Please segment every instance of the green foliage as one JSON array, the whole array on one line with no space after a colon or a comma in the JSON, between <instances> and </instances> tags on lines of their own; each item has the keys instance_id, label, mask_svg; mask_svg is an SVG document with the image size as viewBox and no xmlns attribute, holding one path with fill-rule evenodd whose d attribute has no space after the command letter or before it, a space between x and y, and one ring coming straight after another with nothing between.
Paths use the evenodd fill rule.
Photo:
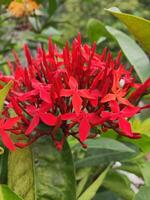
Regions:
<instances>
[{"instance_id":1,"label":"green foliage","mask_svg":"<svg viewBox=\"0 0 150 200\"><path fill-rule=\"evenodd\" d=\"M100 138L96 140L90 140L85 143L88 144L88 148L84 158L81 159L76 162L76 166L77 168L81 167L98 166L101 164L107 164L111 162L116 161L127 160L127 159L132 157L135 156L136 152L132 149L120 142L109 138Z\"/></svg>"},{"instance_id":2,"label":"green foliage","mask_svg":"<svg viewBox=\"0 0 150 200\"><path fill-rule=\"evenodd\" d=\"M7 185L0 185L0 199L3 200L23 200L21 198L12 191L11 191Z\"/></svg>"},{"instance_id":3,"label":"green foliage","mask_svg":"<svg viewBox=\"0 0 150 200\"><path fill-rule=\"evenodd\" d=\"M75 182L74 171L71 152L66 142L62 151L63 152L57 152L56 148L49 138L50 137L45 137L38 140L31 148L19 149L15 152L11 152L9 156L8 169L9 173L8 174L8 184L12 190L16 192L19 195L25 200L40 200L42 199L47 200L51 199L56 200L71 200L69 199L75 200L76 195L75 188Z\"/></svg>"},{"instance_id":4,"label":"green foliage","mask_svg":"<svg viewBox=\"0 0 150 200\"><path fill-rule=\"evenodd\" d=\"M13 84L13 82L11 81L3 87L0 91L0 113L1 113L3 109L3 105L6 97Z\"/></svg>"},{"instance_id":5,"label":"green foliage","mask_svg":"<svg viewBox=\"0 0 150 200\"><path fill-rule=\"evenodd\" d=\"M8 164L8 150L5 146L4 148L3 145L0 140L0 148L2 148L3 154L1 155L0 153L0 184L7 184L7 178Z\"/></svg>"},{"instance_id":6,"label":"green foliage","mask_svg":"<svg viewBox=\"0 0 150 200\"><path fill-rule=\"evenodd\" d=\"M102 37L104 38L113 39L112 36L107 30L104 24L99 20L93 18L89 20L87 26L87 31L89 38L91 41L92 42L97 41L97 42L102 39Z\"/></svg>"},{"instance_id":7,"label":"green foliage","mask_svg":"<svg viewBox=\"0 0 150 200\"><path fill-rule=\"evenodd\" d=\"M147 78L149 78L150 76L150 64L149 60L147 56L141 48L136 44L134 40L133 40L124 33L111 27L107 26L106 27L107 31L112 34L117 41L122 50L129 61L134 67L134 68L137 73L137 74L143 83Z\"/></svg>"},{"instance_id":8,"label":"green foliage","mask_svg":"<svg viewBox=\"0 0 150 200\"><path fill-rule=\"evenodd\" d=\"M125 55L129 61L134 67L134 68L141 80L141 81L145 81L150 75L150 69L149 71L150 65L150 64L149 60L147 56L137 43L132 39L124 33L109 26L105 26L104 24L99 21L95 19L93 19L88 22L87 30L89 37L91 40L92 41L97 41L97 42L103 38L101 37L104 37L111 41L113 37L118 43Z\"/></svg>"},{"instance_id":9,"label":"green foliage","mask_svg":"<svg viewBox=\"0 0 150 200\"><path fill-rule=\"evenodd\" d=\"M109 165L99 176L86 190L78 199L79 200L91 200L95 195L97 191L102 184L109 170L111 165Z\"/></svg>"},{"instance_id":10,"label":"green foliage","mask_svg":"<svg viewBox=\"0 0 150 200\"><path fill-rule=\"evenodd\" d=\"M106 10L108 11L118 18L120 20L127 26L129 30L141 44L145 50L149 53L150 53L150 42L149 38L150 28L150 21L137 16L134 16L129 14L123 13L117 8L111 8Z\"/></svg>"},{"instance_id":11,"label":"green foliage","mask_svg":"<svg viewBox=\"0 0 150 200\"><path fill-rule=\"evenodd\" d=\"M134 193L131 188L130 185L131 183L130 182L125 175L120 174L116 172L111 171L113 172L108 173L108 175L104 181L103 184L106 188L116 193L125 200L133 199L134 195Z\"/></svg>"},{"instance_id":12,"label":"green foliage","mask_svg":"<svg viewBox=\"0 0 150 200\"><path fill-rule=\"evenodd\" d=\"M139 191L135 197L134 200L148 200L150 196L150 187L144 186L142 187L141 187Z\"/></svg>"},{"instance_id":13,"label":"green foliage","mask_svg":"<svg viewBox=\"0 0 150 200\"><path fill-rule=\"evenodd\" d=\"M142 121L140 117L131 121L134 132L138 132L142 133L142 138L137 140L121 137L117 137L115 132L111 130L95 140L87 140L88 149L85 150L71 138L69 142L71 149L66 142L62 152L58 152L55 147L50 138L44 137L40 139L30 147L23 149L17 149L16 152L10 152L8 162L7 160L8 152L5 148L3 155L0 155L0 183L7 184L16 193L13 193L6 185L0 185L0 199L9 200L44 200L76 200L101 200L105 199L110 200L148 200L150 195L150 178L149 174L150 168L150 162L144 158L150 151L150 117ZM100 52L103 46L107 46L112 49L116 56L116 50L121 48L126 58L126 64L132 64L136 72L141 81L145 81L150 75L150 64L148 56L135 41L131 38L126 29L122 26L121 22L123 22L136 39L148 53L150 49L149 37L150 25L148 20L127 13L133 13L142 16L149 17L148 7L141 12L142 6L150 4L141 0L126 1L118 0L112 1L84 0L51 0L47 1L38 0L37 2L43 5L40 10L25 18L17 19L10 17L6 10L6 6L10 1L1 1L0 8L1 13L0 20L0 41L1 45L0 50L0 65L5 73L10 75L4 58L13 47L19 52L25 42L29 43L34 54L35 44L45 45L47 38L51 35L54 42L58 44L60 48L63 46L65 39L69 40L80 31L83 36L83 40L96 41ZM131 188L131 182L126 175L119 173L119 170L132 173L143 179L145 184L142 188L136 187L140 190L136 195ZM0 92L0 111L2 111L4 101L12 85L10 81ZM119 6L126 14L117 9L106 9L120 20L117 20L109 15L104 8ZM120 162L121 166L115 166L116 161ZM26 63L22 58L21 62ZM8 173L8 183L7 180L7 171ZM72 160L73 155L74 161Z\"/></svg>"}]
</instances>

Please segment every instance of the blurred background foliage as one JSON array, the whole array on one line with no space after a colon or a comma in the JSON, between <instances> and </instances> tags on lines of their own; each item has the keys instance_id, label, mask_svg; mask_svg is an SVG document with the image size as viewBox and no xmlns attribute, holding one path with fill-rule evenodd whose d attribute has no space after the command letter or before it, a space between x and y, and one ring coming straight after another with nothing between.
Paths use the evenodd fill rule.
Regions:
<instances>
[{"instance_id":1,"label":"blurred background foliage","mask_svg":"<svg viewBox=\"0 0 150 200\"><path fill-rule=\"evenodd\" d=\"M7 55L8 52L13 48L17 50L21 49L21 48L25 42L30 41L30 46L35 48L35 42L39 41L43 43L47 42L47 37L53 34L53 40L60 45L60 48L66 40L70 40L80 32L82 33L82 38L87 40L87 33L86 29L87 23L90 18L95 18L100 20L104 23L123 30L127 30L120 21L111 16L106 12L105 8L118 7L122 11L127 13L131 13L145 18L150 20L150 1L146 0L124 0L126 1L118 0L59 0L37 0L36 3L40 4L39 9L32 13L32 15L24 16L16 18L12 16L8 11L8 7L11 1L9 0L1 0L0 5L0 56L3 60L3 55Z\"/></svg>"},{"instance_id":2,"label":"blurred background foliage","mask_svg":"<svg viewBox=\"0 0 150 200\"><path fill-rule=\"evenodd\" d=\"M87 21L91 18L96 18L100 20L109 25L113 25L114 27L124 29L123 25L118 21L114 18L109 16L109 15L105 10L105 8L116 7L117 7L124 12L131 13L145 18L150 19L150 11L149 13L150 7L150 1L140 0L124 0L126 1L118 0L100 0L102 1L96 0L66 0L64 4L63 10L61 14L60 15L63 20L70 22L63 25L59 23L59 27L61 27L61 29L66 38L71 37L73 37L80 31L85 37L86 33L86 27Z\"/></svg>"},{"instance_id":3,"label":"blurred background foliage","mask_svg":"<svg viewBox=\"0 0 150 200\"><path fill-rule=\"evenodd\" d=\"M90 43L96 40L99 52L106 46L111 49L115 56L118 50L122 49L123 53L123 59L127 65L132 64L140 81L145 81L150 74L149 65L148 52L142 49L140 43L136 37L137 44L123 23L112 15L106 9L113 7L117 7L123 12L142 17L146 19L150 19L150 0L144 0L63 0L38 0L35 2L39 5L39 9L29 14L25 14L19 17L12 15L8 10L11 0L0 0L0 68L4 73L9 74L9 72L6 61L8 59L13 60L12 51L14 49L18 53L23 63L23 44L28 42L33 54L39 44L47 47L48 37L52 36L52 39L61 49L66 41L70 41L81 31L83 41ZM131 121L133 129L137 132L141 132L143 135L141 139L137 141L126 138L118 138L114 132L107 133L103 135L103 139L110 143L105 147L101 141L98 149L92 146L86 151L77 145L73 139L68 140L73 153L76 169L77 191L78 197L84 191L91 191L90 184L94 182L108 164L113 161L120 161L122 165L112 169L108 174L102 186L99 190L94 190L95 197L94 200L106 199L109 200L131 200L134 194L131 188L131 183L124 174L118 173L118 170L123 170L136 174L144 181L150 192L150 178L149 174L150 166L149 162L150 142L150 113L144 112ZM144 106L144 101L149 102L150 97L147 93L140 103ZM143 28L141 34L145 33L144 27L149 26L149 22L142 19L143 23ZM6 172L6 161L0 158L0 166L4 166ZM122 143L128 146L124 150L124 155L122 152ZM1 173L3 167L0 167L0 174L6 175L6 173ZM15 0L18 2L30 1L28 0ZM140 196L138 196L133 200L140 200ZM149 42L149 38L144 37L147 42ZM132 26L139 26L138 22ZM148 160L144 159L148 153ZM7 182L4 175L4 183ZM93 155L97 156L93 160ZM143 163L148 163L148 165L143 165ZM111 138L116 140L109 140ZM0 153L3 152L1 148ZM129 146L132 150L128 149Z\"/></svg>"}]
</instances>

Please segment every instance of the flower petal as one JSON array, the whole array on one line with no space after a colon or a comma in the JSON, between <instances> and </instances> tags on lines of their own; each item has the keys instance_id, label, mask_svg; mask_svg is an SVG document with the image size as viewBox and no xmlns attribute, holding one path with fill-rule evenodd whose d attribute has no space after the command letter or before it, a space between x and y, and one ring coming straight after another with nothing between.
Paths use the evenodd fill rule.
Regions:
<instances>
[{"instance_id":1,"label":"flower petal","mask_svg":"<svg viewBox=\"0 0 150 200\"><path fill-rule=\"evenodd\" d=\"M35 114L37 115L34 115L33 119L32 117L31 123L30 123L28 128L27 129L25 133L25 135L30 135L36 126L38 126L39 122L39 115Z\"/></svg>"},{"instance_id":2,"label":"flower petal","mask_svg":"<svg viewBox=\"0 0 150 200\"><path fill-rule=\"evenodd\" d=\"M80 123L79 128L79 133L80 139L82 142L85 141L90 131L90 127L91 128L89 123L86 117L83 117L83 118Z\"/></svg>"},{"instance_id":3,"label":"flower petal","mask_svg":"<svg viewBox=\"0 0 150 200\"><path fill-rule=\"evenodd\" d=\"M80 89L82 90L78 90L79 95L85 98L92 99L96 99L96 97L92 95L88 89Z\"/></svg>"},{"instance_id":4,"label":"flower petal","mask_svg":"<svg viewBox=\"0 0 150 200\"><path fill-rule=\"evenodd\" d=\"M61 119L66 121L67 120L73 120L77 117L75 113L66 113L61 115Z\"/></svg>"},{"instance_id":5,"label":"flower petal","mask_svg":"<svg viewBox=\"0 0 150 200\"><path fill-rule=\"evenodd\" d=\"M51 93L45 90L46 89L41 89L40 94L40 98L44 101L52 105L52 100L50 94Z\"/></svg>"},{"instance_id":6,"label":"flower petal","mask_svg":"<svg viewBox=\"0 0 150 200\"><path fill-rule=\"evenodd\" d=\"M118 96L117 98L119 102L125 105L132 107L134 107L134 105L133 105L126 99Z\"/></svg>"},{"instance_id":7,"label":"flower petal","mask_svg":"<svg viewBox=\"0 0 150 200\"><path fill-rule=\"evenodd\" d=\"M72 100L73 107L76 113L80 113L82 102L82 100L80 96L76 93L74 95L73 93Z\"/></svg>"},{"instance_id":8,"label":"flower petal","mask_svg":"<svg viewBox=\"0 0 150 200\"><path fill-rule=\"evenodd\" d=\"M71 89L77 89L78 88L78 84L76 80L73 76L70 76L69 81L69 85Z\"/></svg>"},{"instance_id":9,"label":"flower petal","mask_svg":"<svg viewBox=\"0 0 150 200\"><path fill-rule=\"evenodd\" d=\"M120 111L120 109L117 101L110 101L109 105L110 105L111 110L115 113L121 112Z\"/></svg>"},{"instance_id":10,"label":"flower petal","mask_svg":"<svg viewBox=\"0 0 150 200\"><path fill-rule=\"evenodd\" d=\"M134 134L132 132L130 123L126 120L124 118L120 118L119 121L119 126L120 128L126 136L131 136Z\"/></svg>"},{"instance_id":11,"label":"flower petal","mask_svg":"<svg viewBox=\"0 0 150 200\"><path fill-rule=\"evenodd\" d=\"M16 150L15 149L15 146L12 141L9 135L9 133L8 135L5 131L1 131L1 133L2 141L7 148L12 151Z\"/></svg>"},{"instance_id":12,"label":"flower petal","mask_svg":"<svg viewBox=\"0 0 150 200\"><path fill-rule=\"evenodd\" d=\"M117 99L116 98L114 94L109 93L101 99L101 102L104 103L110 101Z\"/></svg>"},{"instance_id":13,"label":"flower petal","mask_svg":"<svg viewBox=\"0 0 150 200\"><path fill-rule=\"evenodd\" d=\"M57 118L57 117L50 113L40 113L40 119L46 124L50 126L54 126L56 124Z\"/></svg>"},{"instance_id":14,"label":"flower petal","mask_svg":"<svg viewBox=\"0 0 150 200\"><path fill-rule=\"evenodd\" d=\"M121 112L123 117L125 117L129 118L133 116L139 112L140 110L140 108L138 107L125 107Z\"/></svg>"},{"instance_id":15,"label":"flower petal","mask_svg":"<svg viewBox=\"0 0 150 200\"><path fill-rule=\"evenodd\" d=\"M3 128L6 129L10 129L18 122L20 118L18 117L13 117L15 118L11 118L7 120L4 124Z\"/></svg>"},{"instance_id":16,"label":"flower petal","mask_svg":"<svg viewBox=\"0 0 150 200\"><path fill-rule=\"evenodd\" d=\"M62 89L60 93L60 96L64 96L67 97L71 96L73 92L71 91L73 90L67 89Z\"/></svg>"}]
</instances>

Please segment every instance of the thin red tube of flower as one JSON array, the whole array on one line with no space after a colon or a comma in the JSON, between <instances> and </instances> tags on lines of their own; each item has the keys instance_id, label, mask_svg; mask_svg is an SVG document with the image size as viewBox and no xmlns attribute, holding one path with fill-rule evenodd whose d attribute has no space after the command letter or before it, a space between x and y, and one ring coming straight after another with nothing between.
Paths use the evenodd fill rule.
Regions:
<instances>
[{"instance_id":1,"label":"thin red tube of flower","mask_svg":"<svg viewBox=\"0 0 150 200\"><path fill-rule=\"evenodd\" d=\"M8 62L13 73L11 77L0 75L0 79L3 83L11 79L14 81L14 85L7 99L7 106L5 106L5 111L2 116L3 120L1 118L0 132L3 142L10 150L14 150L15 146L22 147L29 145L37 139L45 135L49 135L54 141L58 149L62 148L64 140L70 135L74 136L84 147L84 141L88 138L94 138L99 133L93 133L93 128L99 126L106 130L110 128L114 129L119 135L123 135L132 138L137 138L141 137L139 133L133 133L128 119L132 117L148 106L140 108L137 103L150 87L150 78L144 83L137 83L131 73L132 70L127 70L125 66L120 63L121 54L119 51L117 58L113 60L111 53L104 49L101 55L97 53L95 43L92 48L87 44L82 45L80 33L77 38L73 41L71 50L67 42L63 50L59 51L58 47L49 40L48 52L39 47L35 58L31 54L27 44L24 48L27 63L24 67L15 52L15 64ZM23 135L27 138L26 142L21 142L19 137L18 142L13 142L9 136L10 132L20 137ZM9 117L9 109L13 109L16 116L15 120ZM6 123L11 125L7 131Z\"/></svg>"}]
</instances>

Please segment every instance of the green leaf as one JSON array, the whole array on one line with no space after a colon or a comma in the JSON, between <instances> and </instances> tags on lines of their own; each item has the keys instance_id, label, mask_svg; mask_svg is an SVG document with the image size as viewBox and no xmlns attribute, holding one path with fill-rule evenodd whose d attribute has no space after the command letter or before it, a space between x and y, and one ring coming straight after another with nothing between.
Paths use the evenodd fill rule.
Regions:
<instances>
[{"instance_id":1,"label":"green leaf","mask_svg":"<svg viewBox=\"0 0 150 200\"><path fill-rule=\"evenodd\" d=\"M51 17L55 12L57 8L57 1L55 0L48 0L49 4L49 10L48 8L49 14Z\"/></svg>"},{"instance_id":2,"label":"green leaf","mask_svg":"<svg viewBox=\"0 0 150 200\"><path fill-rule=\"evenodd\" d=\"M142 186L139 191L136 195L134 199L135 200L149 200L150 196L150 187L144 186Z\"/></svg>"},{"instance_id":3,"label":"green leaf","mask_svg":"<svg viewBox=\"0 0 150 200\"><path fill-rule=\"evenodd\" d=\"M95 196L93 200L119 200L121 199L117 197L113 192L109 191L105 191L103 192L98 192Z\"/></svg>"},{"instance_id":4,"label":"green leaf","mask_svg":"<svg viewBox=\"0 0 150 200\"><path fill-rule=\"evenodd\" d=\"M121 197L126 200L132 200L134 196L134 192L132 191L130 186L130 182L126 176L118 173L114 171L112 171L108 173L103 183L103 186L112 191L116 193Z\"/></svg>"},{"instance_id":5,"label":"green leaf","mask_svg":"<svg viewBox=\"0 0 150 200\"><path fill-rule=\"evenodd\" d=\"M107 9L107 11L114 15L116 17L121 21L127 26L129 30L135 37L140 43L147 52L150 53L150 41L149 37L150 31L150 21L140 17L131 15L131 14L122 13L118 8L109 8L111 9Z\"/></svg>"},{"instance_id":6,"label":"green leaf","mask_svg":"<svg viewBox=\"0 0 150 200\"><path fill-rule=\"evenodd\" d=\"M91 41L92 42L100 40L100 38L106 37L111 40L112 39L113 39L112 35L109 33L102 22L96 19L93 18L89 20L87 26L87 32L89 37Z\"/></svg>"},{"instance_id":7,"label":"green leaf","mask_svg":"<svg viewBox=\"0 0 150 200\"><path fill-rule=\"evenodd\" d=\"M0 155L0 184L6 184L7 182L7 169L8 165L7 167L8 161L8 149L5 147L3 145L0 140L0 148L2 148L2 153L4 154Z\"/></svg>"},{"instance_id":8,"label":"green leaf","mask_svg":"<svg viewBox=\"0 0 150 200\"><path fill-rule=\"evenodd\" d=\"M139 165L143 176L144 178L145 187L146 186L150 186L150 162L149 162L145 160L144 161L143 163Z\"/></svg>"},{"instance_id":9,"label":"green leaf","mask_svg":"<svg viewBox=\"0 0 150 200\"><path fill-rule=\"evenodd\" d=\"M132 126L134 131L137 132L141 133L143 136L143 134L149 136L150 138L150 118L148 118L142 121L138 119L136 119L132 120Z\"/></svg>"},{"instance_id":10,"label":"green leaf","mask_svg":"<svg viewBox=\"0 0 150 200\"><path fill-rule=\"evenodd\" d=\"M79 197L79 196L82 192L85 186L85 184L86 184L91 173L91 168L85 168L83 169L81 168L76 176L78 178L82 177L79 182L77 186L77 197Z\"/></svg>"},{"instance_id":11,"label":"green leaf","mask_svg":"<svg viewBox=\"0 0 150 200\"><path fill-rule=\"evenodd\" d=\"M85 142L88 146L89 149L101 149L114 150L122 152L129 152L133 153L135 151L124 144L116 140L108 138L104 138L100 137L101 138L90 140L90 139Z\"/></svg>"},{"instance_id":12,"label":"green leaf","mask_svg":"<svg viewBox=\"0 0 150 200\"><path fill-rule=\"evenodd\" d=\"M135 140L129 138L125 138L125 137L120 139L120 140L132 143L133 144L140 148L144 154L148 153L150 150L150 137L149 137L145 135L141 135L143 136L139 139Z\"/></svg>"},{"instance_id":13,"label":"green leaf","mask_svg":"<svg viewBox=\"0 0 150 200\"><path fill-rule=\"evenodd\" d=\"M134 156L135 156L136 152L132 149L120 142L119 141L108 138L100 138L96 140L87 140L86 143L88 146L87 152L86 153L85 158L82 159L75 162L77 168L82 167L95 166L109 163L113 161L118 161L125 160Z\"/></svg>"},{"instance_id":14,"label":"green leaf","mask_svg":"<svg viewBox=\"0 0 150 200\"><path fill-rule=\"evenodd\" d=\"M7 96L9 91L11 88L13 84L13 81L10 81L8 84L3 87L0 91L0 114L2 112L4 101L6 97Z\"/></svg>"},{"instance_id":15,"label":"green leaf","mask_svg":"<svg viewBox=\"0 0 150 200\"><path fill-rule=\"evenodd\" d=\"M129 159L133 157L134 157L135 154L133 153L121 152L106 150L103 150L99 151L95 151L91 153L90 151L90 155L88 155L84 158L75 162L75 164L76 168L85 167L97 166L107 164L111 162L118 161L124 161Z\"/></svg>"},{"instance_id":16,"label":"green leaf","mask_svg":"<svg viewBox=\"0 0 150 200\"><path fill-rule=\"evenodd\" d=\"M95 195L97 191L102 184L107 174L110 169L111 165L109 165L99 176L86 190L78 199L79 200L91 200Z\"/></svg>"},{"instance_id":17,"label":"green leaf","mask_svg":"<svg viewBox=\"0 0 150 200\"><path fill-rule=\"evenodd\" d=\"M13 191L11 191L7 185L0 185L0 200L23 200L21 198L16 195Z\"/></svg>"},{"instance_id":18,"label":"green leaf","mask_svg":"<svg viewBox=\"0 0 150 200\"><path fill-rule=\"evenodd\" d=\"M150 77L150 64L149 60L147 56L144 52L135 41L128 36L124 33L113 28L109 26L106 26L107 31L114 36L114 37L118 43L125 55L129 61L134 67L134 68L142 82L143 82L148 78Z\"/></svg>"},{"instance_id":19,"label":"green leaf","mask_svg":"<svg viewBox=\"0 0 150 200\"><path fill-rule=\"evenodd\" d=\"M136 163L132 162L123 162L121 166L117 168L117 169L129 172L134 174L140 177L142 177L141 169L139 165L139 161L135 162Z\"/></svg>"},{"instance_id":20,"label":"green leaf","mask_svg":"<svg viewBox=\"0 0 150 200\"><path fill-rule=\"evenodd\" d=\"M75 200L76 196L75 187L75 179L74 170L71 152L69 147L66 141L62 151L60 152L57 151L56 148L50 138L45 136L46 137L41 138L31 146L27 148L23 149L19 149L15 152L11 152L9 156L8 169L8 181L10 188L14 190L18 194L25 200L51 200L49 199L56 200Z\"/></svg>"}]
</instances>

